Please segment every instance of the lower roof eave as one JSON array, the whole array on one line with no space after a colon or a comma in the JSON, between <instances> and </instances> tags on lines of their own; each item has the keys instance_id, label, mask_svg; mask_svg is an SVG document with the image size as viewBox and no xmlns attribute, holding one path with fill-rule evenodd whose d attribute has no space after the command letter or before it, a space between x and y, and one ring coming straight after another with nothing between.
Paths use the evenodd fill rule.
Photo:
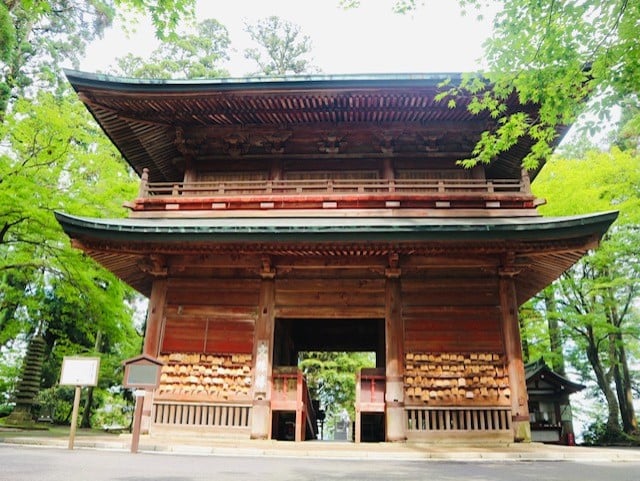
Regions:
<instances>
[{"instance_id":1,"label":"lower roof eave","mask_svg":"<svg viewBox=\"0 0 640 481\"><path fill-rule=\"evenodd\" d=\"M602 236L617 217L617 212L564 217L498 218L302 218L248 218L118 219L103 219L78 217L56 211L56 219L70 237L108 241L143 242L209 242L216 243L239 242L298 242L401 241L436 241L557 240L591 235Z\"/></svg>"}]
</instances>

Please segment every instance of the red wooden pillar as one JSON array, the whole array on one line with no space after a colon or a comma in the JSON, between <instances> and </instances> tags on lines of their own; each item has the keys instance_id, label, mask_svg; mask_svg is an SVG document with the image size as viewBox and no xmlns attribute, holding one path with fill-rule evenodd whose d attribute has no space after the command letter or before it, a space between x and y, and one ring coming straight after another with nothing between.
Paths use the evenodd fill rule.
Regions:
<instances>
[{"instance_id":1,"label":"red wooden pillar","mask_svg":"<svg viewBox=\"0 0 640 481\"><path fill-rule=\"evenodd\" d=\"M152 284L152 288L148 306L146 325L143 348L143 354L156 358L160 352L163 327L164 323L167 288L167 281L166 277L155 277ZM153 403L153 391L147 390L144 396L140 432L142 434L148 434L150 428Z\"/></svg>"},{"instance_id":2,"label":"red wooden pillar","mask_svg":"<svg viewBox=\"0 0 640 481\"><path fill-rule=\"evenodd\" d=\"M271 396L273 341L275 322L275 271L270 264L270 260L265 258L263 262L263 268L261 274L262 279L260 287L259 304L254 333L254 358L253 400L251 434L251 439L269 439L271 435L271 408L270 404Z\"/></svg>"},{"instance_id":3,"label":"red wooden pillar","mask_svg":"<svg viewBox=\"0 0 640 481\"><path fill-rule=\"evenodd\" d=\"M159 277L153 280L151 295L149 300L143 349L143 353L154 358L158 356L161 348L160 344L162 337L163 321L167 290L167 279Z\"/></svg>"},{"instance_id":4,"label":"red wooden pillar","mask_svg":"<svg viewBox=\"0 0 640 481\"><path fill-rule=\"evenodd\" d=\"M404 402L404 382L403 378L404 364L404 329L401 308L401 297L400 270L397 266L397 256L392 256L390 266L386 271L385 298L385 323L386 345L386 376L385 407L386 441L406 441Z\"/></svg>"},{"instance_id":5,"label":"red wooden pillar","mask_svg":"<svg viewBox=\"0 0 640 481\"><path fill-rule=\"evenodd\" d=\"M504 341L511 397L512 424L514 435L514 440L518 442L531 442L531 431L529 417L528 398L522 353L521 340L518 318L518 306L514 278L519 272L512 268L502 268L499 273L499 289L501 313L501 327Z\"/></svg>"}]
</instances>

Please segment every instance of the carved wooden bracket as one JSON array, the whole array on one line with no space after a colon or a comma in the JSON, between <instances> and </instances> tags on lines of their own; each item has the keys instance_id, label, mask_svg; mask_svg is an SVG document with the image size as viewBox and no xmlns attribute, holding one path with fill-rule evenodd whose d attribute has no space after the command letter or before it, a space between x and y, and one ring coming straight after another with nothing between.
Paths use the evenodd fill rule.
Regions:
<instances>
[{"instance_id":1,"label":"carved wooden bracket","mask_svg":"<svg viewBox=\"0 0 640 481\"><path fill-rule=\"evenodd\" d=\"M164 256L158 255L150 255L141 258L138 262L137 266L141 271L146 273L154 277L165 277L168 273L168 268L166 265L166 260Z\"/></svg>"},{"instance_id":2,"label":"carved wooden bracket","mask_svg":"<svg viewBox=\"0 0 640 481\"><path fill-rule=\"evenodd\" d=\"M338 135L334 133L324 135L320 142L318 142L319 150L321 152L329 154L338 154L342 148L344 148L347 144L343 137Z\"/></svg>"},{"instance_id":3,"label":"carved wooden bracket","mask_svg":"<svg viewBox=\"0 0 640 481\"><path fill-rule=\"evenodd\" d=\"M174 144L179 152L187 159L194 159L198 154L200 148L204 141L204 139L197 140L190 138L185 137L184 129L179 125L176 129L175 135Z\"/></svg>"},{"instance_id":4,"label":"carved wooden bracket","mask_svg":"<svg viewBox=\"0 0 640 481\"><path fill-rule=\"evenodd\" d=\"M276 276L276 271L272 264L270 256L263 256L261 260L262 263L260 275L262 279L272 279Z\"/></svg>"},{"instance_id":5,"label":"carved wooden bracket","mask_svg":"<svg viewBox=\"0 0 640 481\"><path fill-rule=\"evenodd\" d=\"M388 258L389 266L385 270L385 276L388 278L399 278L401 275L401 268L399 268L399 254L396 252L389 252Z\"/></svg>"},{"instance_id":6,"label":"carved wooden bracket","mask_svg":"<svg viewBox=\"0 0 640 481\"><path fill-rule=\"evenodd\" d=\"M224 152L228 154L232 157L238 157L247 153L248 153L251 144L250 139L246 136L242 136L238 134L231 134L223 139L224 143L223 148Z\"/></svg>"},{"instance_id":7,"label":"carved wooden bracket","mask_svg":"<svg viewBox=\"0 0 640 481\"><path fill-rule=\"evenodd\" d=\"M266 152L273 154L284 154L284 145L287 140L292 136L292 132L283 130L270 134L263 136L261 143Z\"/></svg>"},{"instance_id":8,"label":"carved wooden bracket","mask_svg":"<svg viewBox=\"0 0 640 481\"><path fill-rule=\"evenodd\" d=\"M420 144L423 150L427 152L437 152L439 149L439 138L436 136L420 136Z\"/></svg>"},{"instance_id":9,"label":"carved wooden bracket","mask_svg":"<svg viewBox=\"0 0 640 481\"><path fill-rule=\"evenodd\" d=\"M397 136L389 132L382 132L374 135L374 137L382 154L388 155L393 154L395 147L395 142Z\"/></svg>"},{"instance_id":10,"label":"carved wooden bracket","mask_svg":"<svg viewBox=\"0 0 640 481\"><path fill-rule=\"evenodd\" d=\"M513 278L520 274L522 270L522 266L516 265L516 257L514 252L509 252L504 255L502 261L502 265L498 269L498 276L505 278Z\"/></svg>"}]
</instances>

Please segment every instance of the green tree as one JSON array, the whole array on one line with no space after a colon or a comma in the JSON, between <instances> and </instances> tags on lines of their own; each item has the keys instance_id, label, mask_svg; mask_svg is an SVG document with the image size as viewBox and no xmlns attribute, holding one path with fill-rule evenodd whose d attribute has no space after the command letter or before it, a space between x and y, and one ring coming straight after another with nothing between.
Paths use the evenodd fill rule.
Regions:
<instances>
[{"instance_id":1,"label":"green tree","mask_svg":"<svg viewBox=\"0 0 640 481\"><path fill-rule=\"evenodd\" d=\"M637 353L637 342L640 337L638 303L640 296L640 265L637 248L640 242L640 233L637 228L640 215L640 159L631 153L614 148L608 153L592 151L582 159L553 158L545 167L534 183L535 194L547 198L550 203L541 210L548 215L584 214L589 212L616 209L620 211L619 219L604 239L600 247L586 256L549 289L541 298L528 306L547 323L548 332L552 334L555 321L555 335L566 339L565 350L573 366L581 372L585 380L593 379L606 403L607 409L606 436L611 439L620 438L622 420L622 431L628 434L636 433L638 428L633 406L633 393L635 384L630 367L629 351ZM536 323L536 316L528 316L527 324Z\"/></svg>"},{"instance_id":2,"label":"green tree","mask_svg":"<svg viewBox=\"0 0 640 481\"><path fill-rule=\"evenodd\" d=\"M122 337L128 335L133 339L139 338L133 330L130 310L124 301L131 297L131 291L93 261L72 247L54 218L53 211L57 209L79 214L122 216L121 202L135 197L136 187L133 174L126 168L118 153L92 120L84 107L70 91L58 96L42 91L32 100L22 98L17 100L1 129L6 148L0 155L0 339L3 344L20 336L27 339L42 333L47 343L43 386L48 387L58 382L60 361L64 355L98 351L113 355L117 353L120 360L127 344ZM96 338L100 332L105 345L97 345ZM106 349L106 345L120 347Z\"/></svg>"},{"instance_id":3,"label":"green tree","mask_svg":"<svg viewBox=\"0 0 640 481\"><path fill-rule=\"evenodd\" d=\"M330 352L307 352L300 354L299 365L306 377L312 398L320 401L327 414L327 419L330 420L345 411L349 414L351 420L355 419L355 385L357 373L362 367L375 367L375 357L374 353Z\"/></svg>"},{"instance_id":4,"label":"green tree","mask_svg":"<svg viewBox=\"0 0 640 481\"><path fill-rule=\"evenodd\" d=\"M497 129L485 132L476 146L473 157L462 162L466 166L490 162L513 145L520 137L530 137L534 142L531 152L522 160L525 167L534 168L549 157L560 128L572 123L581 115L584 130L594 132L605 125L613 107L632 100L637 104L637 95L640 90L640 41L640 2L625 0L541 0L533 2L528 0L458 0L462 14L485 11L489 8L497 9L493 22L493 33L484 45L483 70L465 77L461 85L446 89L438 98L443 100L449 97L449 106L456 106L451 94L471 96L470 112L487 112L499 120ZM539 104L539 111L532 113L522 111L506 113L505 101L515 95L522 104ZM395 12L405 13L425 5L423 0L398 0L393 2ZM343 6L354 7L361 3L357 0L343 0ZM637 111L631 123L638 125Z\"/></svg>"},{"instance_id":5,"label":"green tree","mask_svg":"<svg viewBox=\"0 0 640 481\"><path fill-rule=\"evenodd\" d=\"M185 32L178 36L166 38L152 53L148 61L141 57L129 54L124 57L117 59L117 67L113 69L116 74L139 78L170 79L184 78L188 79L201 78L212 78L228 76L228 72L219 66L221 62L229 59L228 52L230 45L230 41L227 29L215 19L206 19L196 25L194 33Z\"/></svg>"},{"instance_id":6,"label":"green tree","mask_svg":"<svg viewBox=\"0 0 640 481\"><path fill-rule=\"evenodd\" d=\"M302 34L300 27L293 23L275 16L271 16L259 21L254 25L245 24L245 30L250 36L253 41L257 43L257 47L245 49L244 54L246 58L253 61L258 65L259 69L255 75L280 76L291 74L311 73L318 70L307 57L313 48L310 37Z\"/></svg>"},{"instance_id":7,"label":"green tree","mask_svg":"<svg viewBox=\"0 0 640 481\"><path fill-rule=\"evenodd\" d=\"M91 0L4 0L0 5L0 124L12 98L20 98L30 90L44 87L58 89L64 82L60 67L67 61L76 67L84 55L88 44L103 33L118 15L130 24L141 15L149 15L159 38L171 37L181 19L193 15L195 0Z\"/></svg>"}]
</instances>

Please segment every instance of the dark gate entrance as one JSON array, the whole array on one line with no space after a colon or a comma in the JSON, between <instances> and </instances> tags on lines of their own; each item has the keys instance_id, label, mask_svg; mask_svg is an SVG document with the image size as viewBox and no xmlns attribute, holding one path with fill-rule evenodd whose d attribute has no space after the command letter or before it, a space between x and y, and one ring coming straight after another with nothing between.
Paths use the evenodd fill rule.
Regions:
<instances>
[{"instance_id":1,"label":"dark gate entrance","mask_svg":"<svg viewBox=\"0 0 640 481\"><path fill-rule=\"evenodd\" d=\"M308 420L303 419L306 415L298 415L285 407L296 405L285 401L293 399L293 389L307 391L306 379L300 373L298 378L298 365L301 353L316 352L370 352L375 354L376 371L384 373L385 359L385 330L384 319L303 319L277 318L275 323L273 368L274 376L272 412L272 438L281 440L310 439L312 432L300 424L308 424ZM384 441L384 413L377 413L372 417L365 414L363 420L366 425L373 424L378 427L367 430L367 436L363 436L362 441ZM318 407L318 402L309 398L306 404ZM298 393L298 398L306 396L306 392ZM354 432L355 426L350 426L349 432ZM318 413L307 413L312 417Z\"/></svg>"}]
</instances>

